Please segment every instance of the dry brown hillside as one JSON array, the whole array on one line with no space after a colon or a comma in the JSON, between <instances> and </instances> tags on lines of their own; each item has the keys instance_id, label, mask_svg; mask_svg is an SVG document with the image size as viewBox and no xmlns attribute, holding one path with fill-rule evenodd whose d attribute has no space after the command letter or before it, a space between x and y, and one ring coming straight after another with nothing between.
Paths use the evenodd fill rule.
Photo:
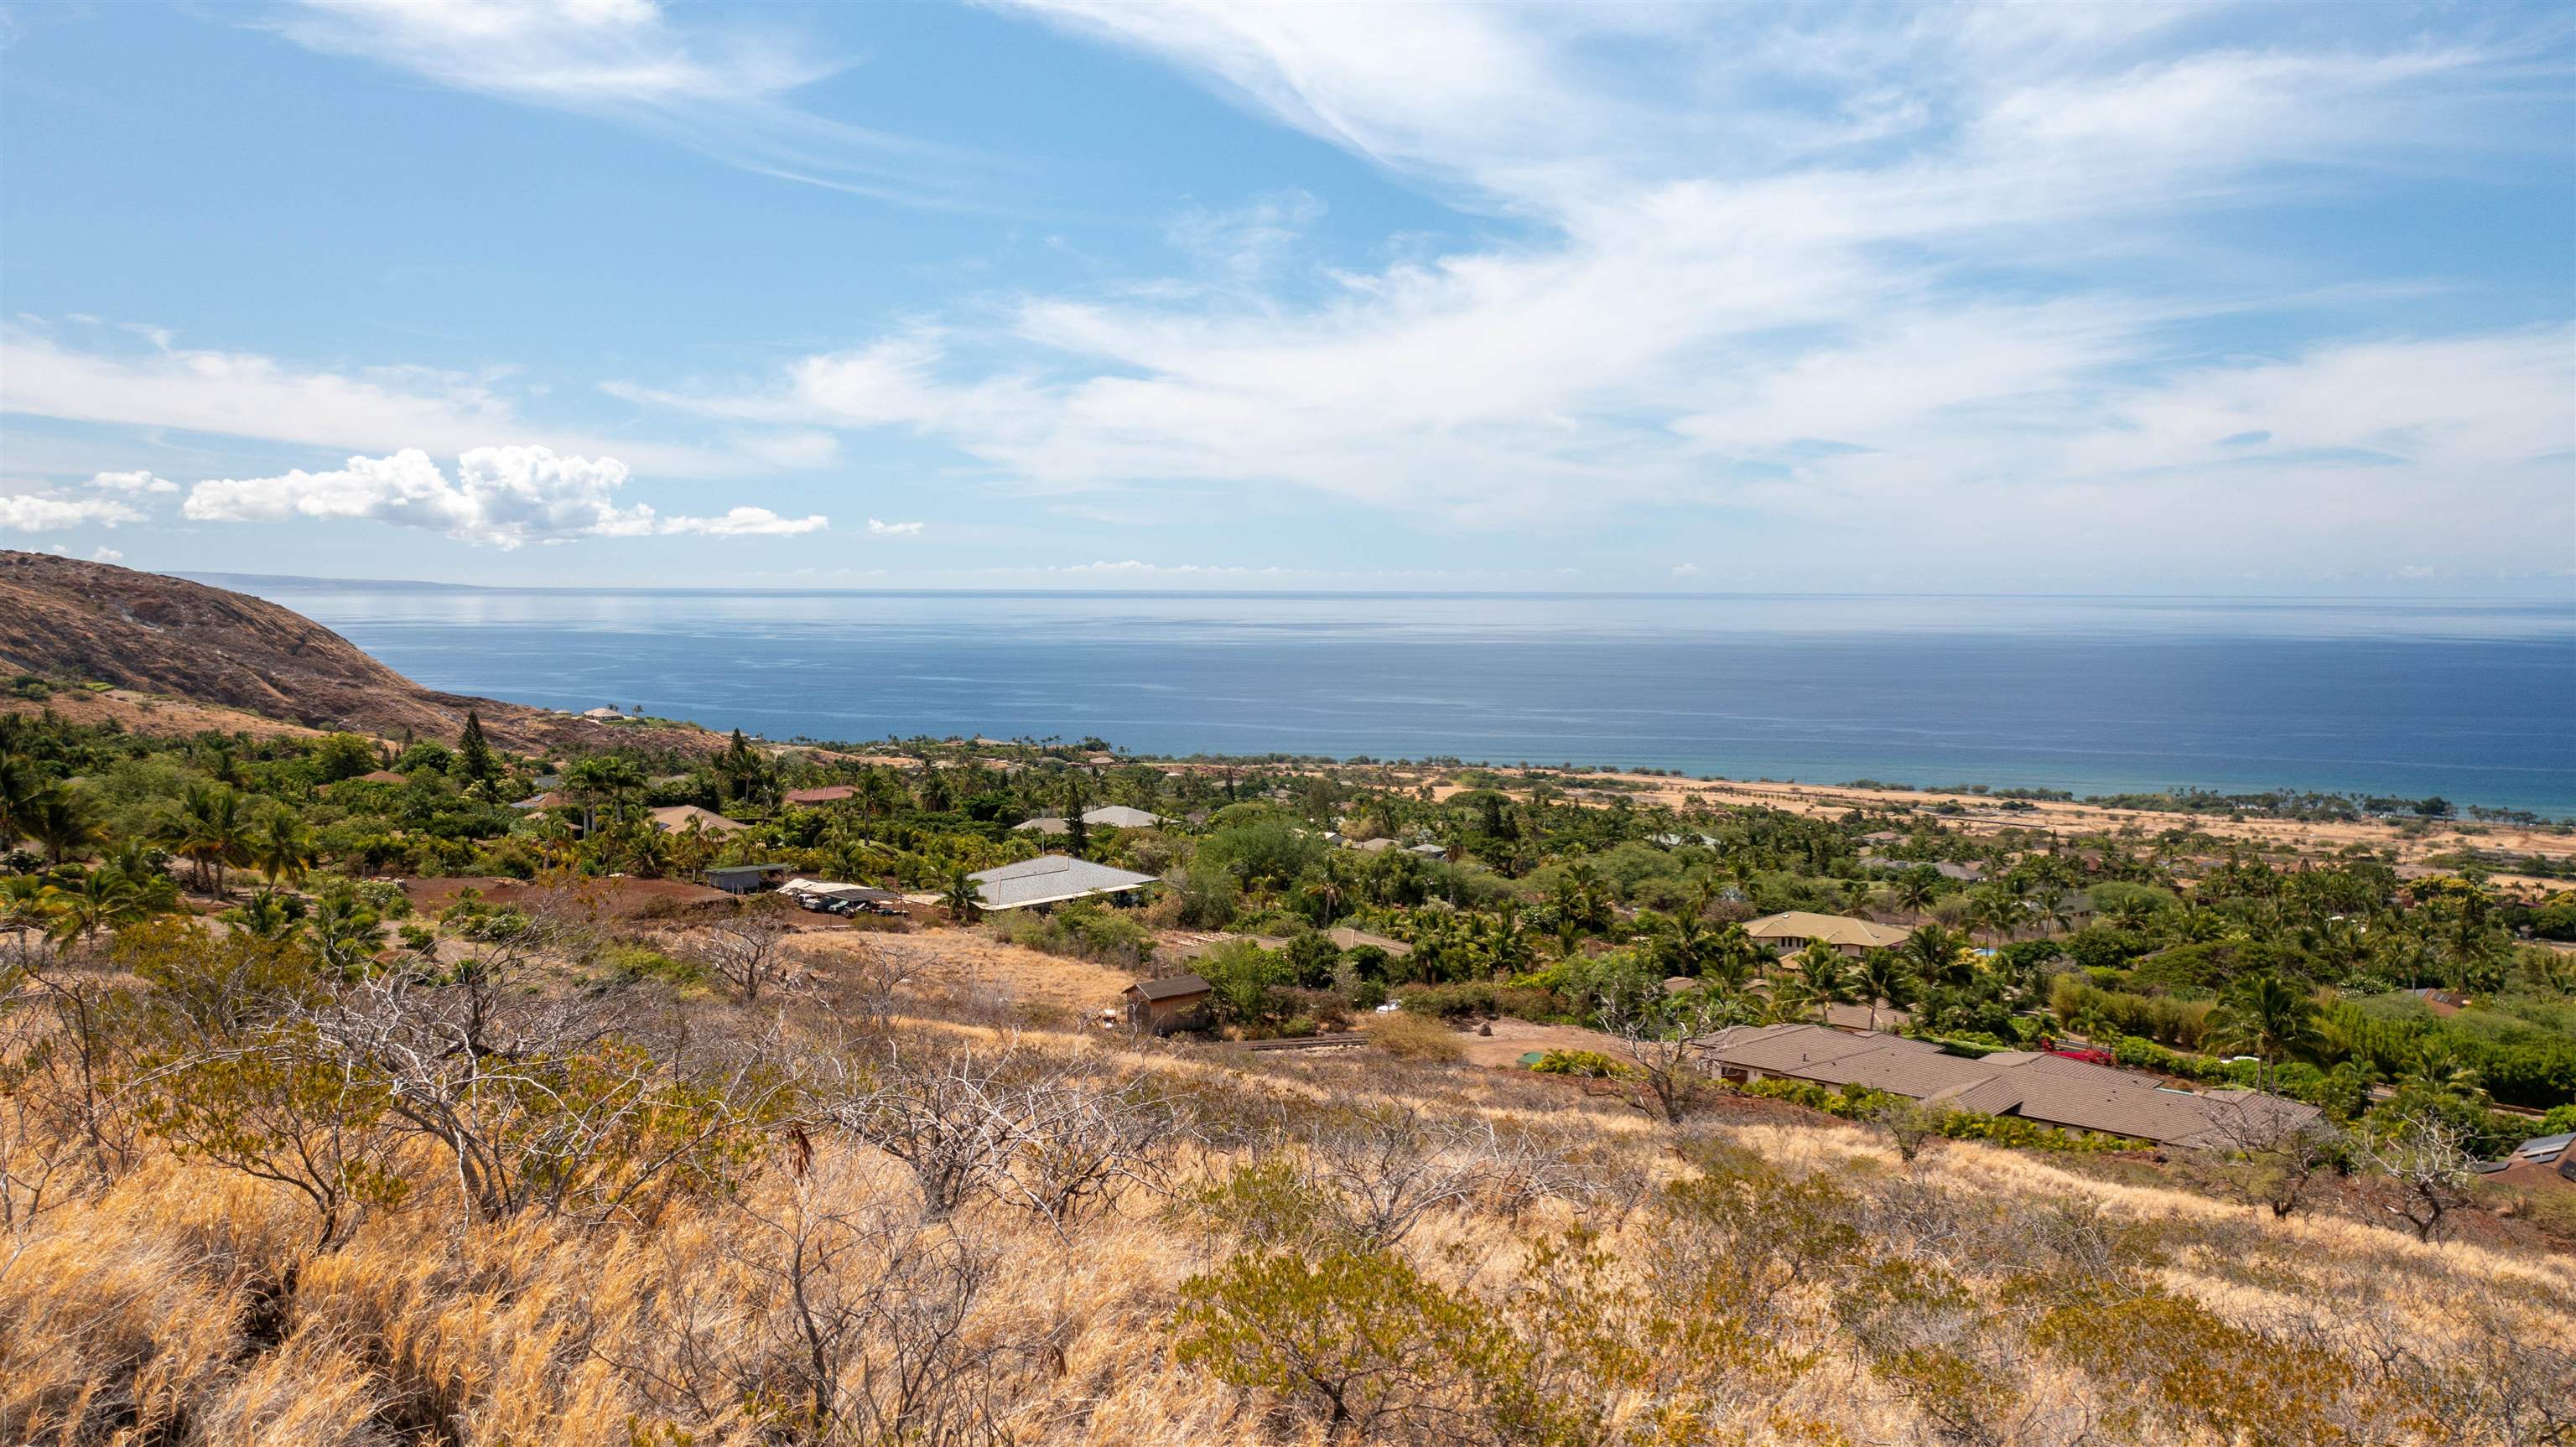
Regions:
<instances>
[{"instance_id":1,"label":"dry brown hillside","mask_svg":"<svg viewBox=\"0 0 2576 1447\"><path fill-rule=\"evenodd\" d=\"M136 695L155 695L213 709L235 710L313 728L396 736L452 737L470 708L478 711L491 738L501 746L533 752L637 742L632 729L567 718L523 705L427 690L391 670L330 630L274 603L172 577L44 554L0 551L0 666L65 682L101 681ZM157 732L233 725L220 717L200 719L185 710L149 709L130 699L118 721ZM655 730L649 739L655 746L713 750L722 741L696 730ZM89 708L116 709L114 697Z\"/></svg>"},{"instance_id":2,"label":"dry brown hillside","mask_svg":"<svg viewBox=\"0 0 2576 1447\"><path fill-rule=\"evenodd\" d=\"M1462 1447L2328 1447L2562 1444L2576 1410L2576 1267L2510 1228L2421 1242L2336 1185L2288 1218L2177 1184L2143 1162L1932 1141L1910 1160L1893 1138L1777 1101L1718 1096L1671 1128L1630 1107L1617 1084L1481 1067L1432 1048L1261 1054L1073 1028L1069 1010L1111 998L1117 974L948 929L899 936L799 935L792 971L753 1002L602 978L579 925L541 929L545 957L489 946L474 984L371 984L262 1005L240 982L275 976L258 943L143 930L85 958L42 959L1 996L0 1152L0 1442L210 1444L976 1447L1279 1447L1439 1443ZM119 1008L143 974L185 984L171 1013ZM449 1032L506 1034L509 1053L409 1051ZM681 926L655 941L689 957Z\"/></svg>"}]
</instances>

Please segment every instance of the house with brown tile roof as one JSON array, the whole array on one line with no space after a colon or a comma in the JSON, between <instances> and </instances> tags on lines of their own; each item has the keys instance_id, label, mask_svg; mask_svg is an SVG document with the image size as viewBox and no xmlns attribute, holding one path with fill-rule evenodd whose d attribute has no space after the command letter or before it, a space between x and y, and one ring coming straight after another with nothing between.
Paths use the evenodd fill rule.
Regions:
<instances>
[{"instance_id":1,"label":"house with brown tile roof","mask_svg":"<svg viewBox=\"0 0 2576 1447\"><path fill-rule=\"evenodd\" d=\"M2002 1051L1978 1059L1950 1054L1929 1042L1885 1036L1852 1035L1810 1024L1724 1029L1697 1043L1704 1067L1724 1078L1742 1081L1781 1078L1878 1090L1982 1114L2017 1117L2061 1129L2087 1130L2178 1146L2222 1146L2254 1129L2293 1126L2320 1116L2315 1106L2240 1090L2198 1093L2167 1087L2151 1076L2034 1051Z\"/></svg>"}]
</instances>

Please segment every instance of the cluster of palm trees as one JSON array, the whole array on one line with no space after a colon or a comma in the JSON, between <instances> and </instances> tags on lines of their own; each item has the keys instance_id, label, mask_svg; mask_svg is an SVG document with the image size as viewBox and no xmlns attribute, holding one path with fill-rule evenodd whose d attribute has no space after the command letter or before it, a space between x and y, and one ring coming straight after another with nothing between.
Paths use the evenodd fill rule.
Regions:
<instances>
[{"instance_id":1,"label":"cluster of palm trees","mask_svg":"<svg viewBox=\"0 0 2576 1447\"><path fill-rule=\"evenodd\" d=\"M60 940L74 941L182 908L178 885L163 863L171 855L189 863L192 884L200 893L224 894L232 868L257 867L273 889L302 881L316 857L312 834L292 810L280 805L264 807L229 784L205 780L190 783L147 833L111 842L97 802L77 784L40 782L30 762L15 756L0 757L0 840L34 839L44 845L52 874L22 874L0 880L0 906L12 931L42 930ZM101 862L64 880L64 867L111 843Z\"/></svg>"},{"instance_id":2,"label":"cluster of palm trees","mask_svg":"<svg viewBox=\"0 0 2576 1447\"><path fill-rule=\"evenodd\" d=\"M1928 988L1962 988L1980 979L1981 969L1966 940L1938 924L1923 924L1895 948L1867 950L1856 957L1825 941L1814 941L1795 955L1777 956L1747 935L1740 924L1711 925L1692 913L1655 921L1648 943L1653 960L1672 975L1690 977L1743 1018L1772 1023L1819 1019L1836 1003L1865 1006L1870 1028L1876 1028L1881 1012L1906 1009L1922 998Z\"/></svg>"},{"instance_id":3,"label":"cluster of palm trees","mask_svg":"<svg viewBox=\"0 0 2576 1447\"><path fill-rule=\"evenodd\" d=\"M0 848L10 847L20 840L33 840L43 847L48 865L59 865L84 855L103 836L102 812L94 798L77 787L45 780L31 759L17 753L0 753Z\"/></svg>"}]
</instances>

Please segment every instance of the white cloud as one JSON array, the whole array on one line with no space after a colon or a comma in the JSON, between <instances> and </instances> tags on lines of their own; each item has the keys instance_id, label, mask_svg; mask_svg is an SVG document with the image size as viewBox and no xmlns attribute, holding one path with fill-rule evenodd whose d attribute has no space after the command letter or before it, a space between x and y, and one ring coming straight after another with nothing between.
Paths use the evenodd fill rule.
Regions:
<instances>
[{"instance_id":1,"label":"white cloud","mask_svg":"<svg viewBox=\"0 0 2576 1447\"><path fill-rule=\"evenodd\" d=\"M502 439L583 455L612 451L661 476L722 476L814 461L814 438L747 433L729 451L606 437L522 421L498 385L502 374L473 375L411 367L378 367L341 371L301 368L261 354L181 348L165 333L139 328L149 344L143 349L81 348L23 320L0 325L0 411L83 422L191 431L353 451L390 451L407 445L456 454Z\"/></svg>"},{"instance_id":2,"label":"white cloud","mask_svg":"<svg viewBox=\"0 0 2576 1447\"><path fill-rule=\"evenodd\" d=\"M124 556L121 551L110 547L101 546L93 551L91 557L92 561L112 564L121 562Z\"/></svg>"},{"instance_id":3,"label":"white cloud","mask_svg":"<svg viewBox=\"0 0 2576 1447\"><path fill-rule=\"evenodd\" d=\"M871 535L910 536L922 534L926 524L920 521L897 523L886 523L872 517L867 520L867 530Z\"/></svg>"},{"instance_id":4,"label":"white cloud","mask_svg":"<svg viewBox=\"0 0 2576 1447\"><path fill-rule=\"evenodd\" d=\"M453 88L601 118L760 173L870 196L928 204L957 204L976 159L957 150L832 121L795 106L789 94L843 68L808 41L767 22L739 25L721 11L698 13L687 26L674 23L653 0L301 0L262 22L275 32L312 50L371 61Z\"/></svg>"},{"instance_id":5,"label":"white cloud","mask_svg":"<svg viewBox=\"0 0 2576 1447\"><path fill-rule=\"evenodd\" d=\"M1704 571L1700 565L1694 562L1686 562L1674 566L1671 570L1671 575L1677 578L1692 578L1701 576Z\"/></svg>"},{"instance_id":6,"label":"white cloud","mask_svg":"<svg viewBox=\"0 0 2576 1447\"><path fill-rule=\"evenodd\" d=\"M93 475L88 485L95 490L127 493L174 494L180 490L178 484L146 470L120 472L98 472Z\"/></svg>"},{"instance_id":7,"label":"white cloud","mask_svg":"<svg viewBox=\"0 0 2576 1447\"><path fill-rule=\"evenodd\" d=\"M558 455L545 447L486 446L461 454L454 482L419 448L378 458L352 457L343 469L316 474L299 470L275 477L200 481L190 491L181 510L190 520L212 522L274 522L296 517L368 520L435 531L466 542L511 550L529 543L556 543L579 538L688 533L718 536L779 535L813 531L828 525L824 516L787 520L766 509L740 506L721 517L658 517L647 504L620 508L614 498L630 477L627 466L617 459Z\"/></svg>"},{"instance_id":8,"label":"white cloud","mask_svg":"<svg viewBox=\"0 0 2576 1447\"><path fill-rule=\"evenodd\" d=\"M2302 274L2294 257L2233 251L2212 218L2415 163L2469 171L2526 79L2503 27L2480 32L2490 50L2433 47L2408 32L2245 35L2184 9L2112 16L1969 9L1907 24L1782 10L1066 4L1022 7L1162 60L1239 102L1501 218L1492 233L1367 271L1298 270L1304 212L1279 202L1187 217L1174 234L1202 262L1199 276L1021 298L993 325L966 313L800 359L774 377L728 390L619 392L715 417L785 426L905 429L953 443L1028 492L1292 486L1457 523L1526 526L1646 504L1819 522L1918 565L1926 542L2004 544L2101 558L2159 546L2205 562L2412 546L2399 515L2428 496L2476 495L2453 518L2534 515L2543 526L2505 529L2519 564L2556 549L2576 524L2562 451L2576 352L2564 330L2398 338L2287 333L2266 357L2215 357L2191 330L2217 317L2274 314L2344 277ZM2253 461L2218 440L2267 428L2281 437ZM2375 471L2334 458L2367 451L2388 459Z\"/></svg>"},{"instance_id":9,"label":"white cloud","mask_svg":"<svg viewBox=\"0 0 2576 1447\"><path fill-rule=\"evenodd\" d=\"M145 515L127 504L109 499L70 499L30 494L0 495L0 532L40 532L92 525L110 528L126 523L145 522Z\"/></svg>"},{"instance_id":10,"label":"white cloud","mask_svg":"<svg viewBox=\"0 0 2576 1447\"><path fill-rule=\"evenodd\" d=\"M726 537L751 536L788 536L824 530L828 527L828 517L818 514L798 519L782 517L767 508L739 506L718 517L677 517L663 520L657 530L665 534L690 534Z\"/></svg>"}]
</instances>

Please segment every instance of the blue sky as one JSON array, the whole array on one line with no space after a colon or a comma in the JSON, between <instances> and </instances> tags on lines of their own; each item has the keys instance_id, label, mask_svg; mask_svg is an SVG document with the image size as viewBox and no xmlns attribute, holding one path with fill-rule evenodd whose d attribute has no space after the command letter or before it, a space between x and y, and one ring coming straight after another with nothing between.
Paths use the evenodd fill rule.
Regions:
<instances>
[{"instance_id":1,"label":"blue sky","mask_svg":"<svg viewBox=\"0 0 2576 1447\"><path fill-rule=\"evenodd\" d=\"M0 16L0 541L170 570L646 585L2492 593L2566 597L2576 589L2576 32L2563 7L1501 8L1014 5L317 4L12 6Z\"/></svg>"}]
</instances>

